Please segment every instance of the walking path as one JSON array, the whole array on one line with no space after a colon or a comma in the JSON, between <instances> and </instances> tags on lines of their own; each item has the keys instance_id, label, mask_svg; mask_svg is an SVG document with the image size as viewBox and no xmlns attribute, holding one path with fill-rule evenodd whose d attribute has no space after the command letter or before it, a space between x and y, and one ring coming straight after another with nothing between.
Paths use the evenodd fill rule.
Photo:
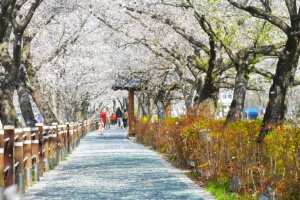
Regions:
<instances>
[{"instance_id":1,"label":"walking path","mask_svg":"<svg viewBox=\"0 0 300 200\"><path fill-rule=\"evenodd\" d=\"M126 130L113 127L109 130L105 130L104 135L99 135L96 131L91 133L81 140L80 144L68 158L67 161L62 162L52 170L44 175L39 182L27 190L21 197L22 200L32 200L36 199L40 200L69 199L75 200L108 199L114 200L125 199L130 199L134 200L141 199L155 199L159 200L168 199L199 199L210 200L215 198L198 186L176 169L164 160L156 153L141 145L133 142L125 138Z\"/></svg>"}]
</instances>

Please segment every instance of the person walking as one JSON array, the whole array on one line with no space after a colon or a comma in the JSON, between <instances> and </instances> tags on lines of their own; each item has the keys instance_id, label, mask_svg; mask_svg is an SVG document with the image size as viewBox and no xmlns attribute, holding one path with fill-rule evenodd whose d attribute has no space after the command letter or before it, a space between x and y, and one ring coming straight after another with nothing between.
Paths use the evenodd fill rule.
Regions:
<instances>
[{"instance_id":1,"label":"person walking","mask_svg":"<svg viewBox=\"0 0 300 200\"><path fill-rule=\"evenodd\" d=\"M127 128L128 116L128 114L125 108L122 116L122 117L124 128Z\"/></svg>"},{"instance_id":2,"label":"person walking","mask_svg":"<svg viewBox=\"0 0 300 200\"><path fill-rule=\"evenodd\" d=\"M104 128L106 124L106 113L104 109L103 109L100 114L100 119L101 117L103 124L104 122Z\"/></svg>"},{"instance_id":3,"label":"person walking","mask_svg":"<svg viewBox=\"0 0 300 200\"><path fill-rule=\"evenodd\" d=\"M111 113L111 123L114 127L116 123L116 115L113 113Z\"/></svg>"},{"instance_id":4,"label":"person walking","mask_svg":"<svg viewBox=\"0 0 300 200\"><path fill-rule=\"evenodd\" d=\"M122 121L123 113L120 108L119 106L116 111L117 124L118 128L121 128L122 130L123 122Z\"/></svg>"},{"instance_id":5,"label":"person walking","mask_svg":"<svg viewBox=\"0 0 300 200\"><path fill-rule=\"evenodd\" d=\"M106 107L106 112L105 110L106 114L106 120L105 129L110 129L111 120L110 115L109 109L110 108Z\"/></svg>"},{"instance_id":6,"label":"person walking","mask_svg":"<svg viewBox=\"0 0 300 200\"><path fill-rule=\"evenodd\" d=\"M104 123L101 117L100 120L98 124L99 128L98 129L98 133L101 135L103 135L104 129Z\"/></svg>"}]
</instances>

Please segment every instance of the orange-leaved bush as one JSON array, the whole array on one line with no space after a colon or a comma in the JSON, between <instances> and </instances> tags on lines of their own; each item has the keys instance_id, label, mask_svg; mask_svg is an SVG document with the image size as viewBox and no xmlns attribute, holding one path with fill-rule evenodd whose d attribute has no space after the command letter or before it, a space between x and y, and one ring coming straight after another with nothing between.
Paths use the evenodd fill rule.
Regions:
<instances>
[{"instance_id":1,"label":"orange-leaved bush","mask_svg":"<svg viewBox=\"0 0 300 200\"><path fill-rule=\"evenodd\" d=\"M212 118L210 110L202 106L192 110L185 115L178 118L171 118L164 120L160 124L148 122L136 122L136 133L140 141L147 145L155 147L161 152L175 165L182 168L190 169L197 173L201 174L200 178L202 182L214 181L226 184L229 186L232 182L233 177L238 177L240 181L238 187L232 187L231 190L242 195L251 195L260 194L264 191L266 187L271 187L279 198L286 199L299 199L300 178L299 173L300 163L300 151L299 147L300 137L300 129L289 124L285 124L274 128L266 137L263 144L257 144L256 139L262 124L262 120L243 120L230 123L224 126L224 120L216 120Z\"/></svg>"}]
</instances>

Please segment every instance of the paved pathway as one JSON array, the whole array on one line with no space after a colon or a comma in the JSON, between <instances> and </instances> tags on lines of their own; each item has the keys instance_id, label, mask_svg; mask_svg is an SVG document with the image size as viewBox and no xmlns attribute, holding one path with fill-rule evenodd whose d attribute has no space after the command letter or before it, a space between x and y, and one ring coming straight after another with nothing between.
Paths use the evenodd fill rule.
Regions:
<instances>
[{"instance_id":1,"label":"paved pathway","mask_svg":"<svg viewBox=\"0 0 300 200\"><path fill-rule=\"evenodd\" d=\"M80 144L68 158L68 160L62 162L52 170L44 175L39 182L27 190L21 197L22 200L32 200L36 199L40 200L69 199L75 200L108 199L114 200L127 199L137 200L138 199L155 199L159 200L168 199L181 199L185 200L190 199L214 199L212 196L183 175L180 171L174 168L156 153L141 145L133 142L125 138L125 130L113 128L105 131L104 135L99 135L94 131L82 139Z\"/></svg>"}]
</instances>

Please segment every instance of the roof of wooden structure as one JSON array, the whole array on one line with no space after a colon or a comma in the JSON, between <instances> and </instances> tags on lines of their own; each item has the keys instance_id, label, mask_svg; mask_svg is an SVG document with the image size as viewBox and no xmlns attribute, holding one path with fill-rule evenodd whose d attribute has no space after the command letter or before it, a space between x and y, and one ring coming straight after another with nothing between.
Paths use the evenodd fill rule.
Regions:
<instances>
[{"instance_id":1,"label":"roof of wooden structure","mask_svg":"<svg viewBox=\"0 0 300 200\"><path fill-rule=\"evenodd\" d=\"M134 89L135 91L139 91L143 89L147 89L147 85L148 81L135 78L128 78L119 76L118 79L115 80L112 86L112 89L115 90L125 90Z\"/></svg>"}]
</instances>

